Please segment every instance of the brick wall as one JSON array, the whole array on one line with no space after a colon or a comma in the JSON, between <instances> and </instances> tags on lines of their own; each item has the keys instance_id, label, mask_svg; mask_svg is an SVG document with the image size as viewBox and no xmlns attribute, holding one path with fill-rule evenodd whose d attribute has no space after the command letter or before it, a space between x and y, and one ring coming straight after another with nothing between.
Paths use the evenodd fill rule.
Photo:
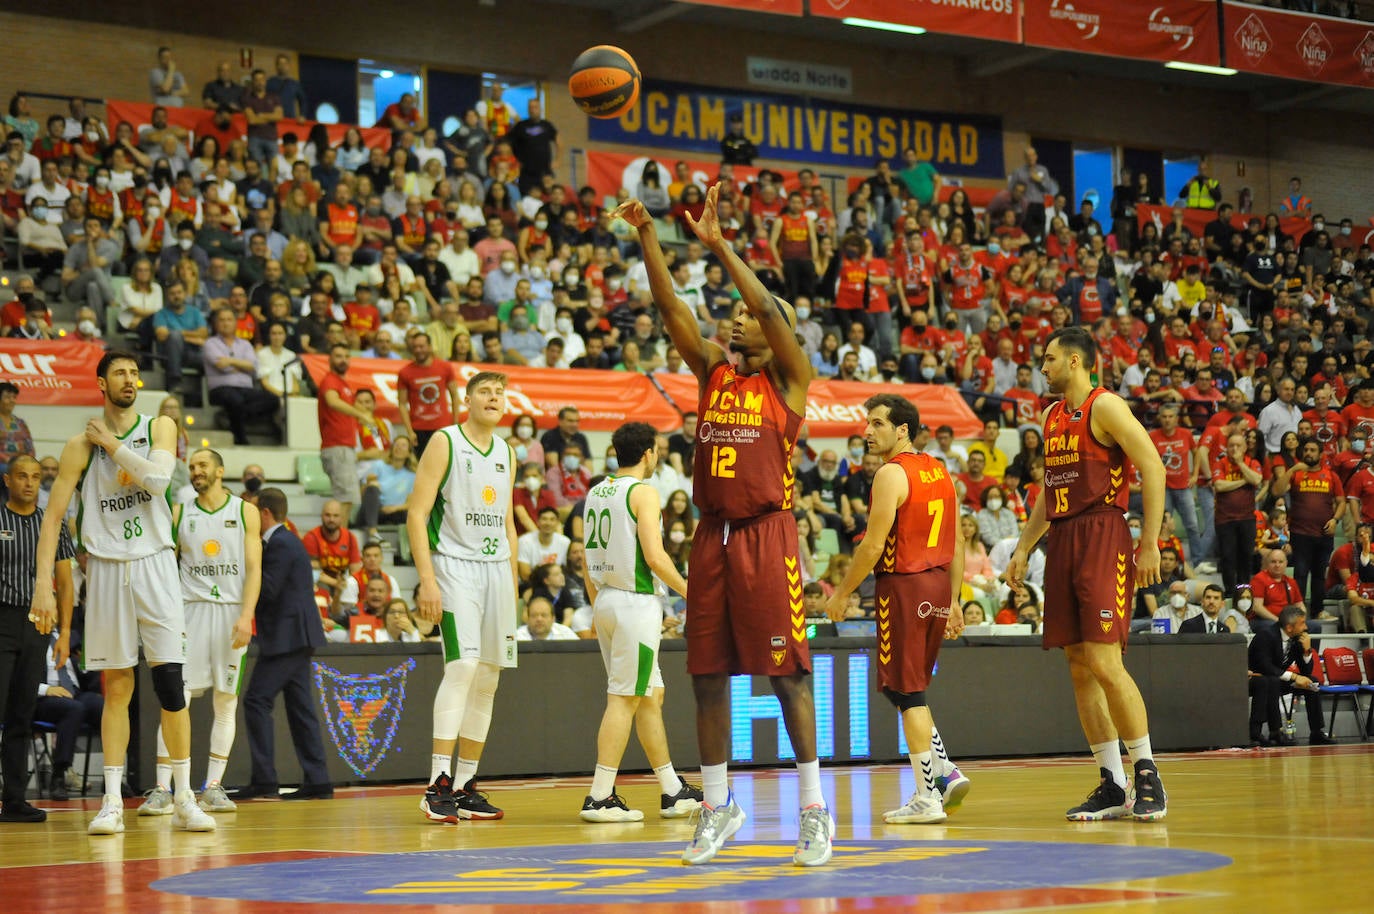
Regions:
<instances>
[{"instance_id":1,"label":"brick wall","mask_svg":"<svg viewBox=\"0 0 1374 914\"><path fill-rule=\"evenodd\" d=\"M492 71L536 77L550 81L548 117L560 126L564 147L596 148L586 141L585 121L561 89L569 62L589 44L616 43L628 49L650 76L731 87L746 87L744 59L750 53L852 67L857 97L873 105L989 113L1003 117L1007 162L1014 165L1029 134L1162 150L1179 155L1211 151L1228 200L1245 184L1255 189L1257 211L1275 207L1291 173L1304 175L1306 191L1329 216L1348 214L1362 219L1374 212L1374 148L1360 139L1374 134L1374 118L1327 112L1254 113L1249 94L1024 68L982 80L970 76L965 61L933 54L867 47L843 42L818 43L794 36L737 30L670 20L632 34L618 32L608 14L595 10L511 0L487 8L469 0L413 0L393 17L366 0L229 4L213 6L130 0L114 5L94 0L66 0L63 20L0 12L10 85L36 91L148 98L146 75L160 43L173 46L194 93L212 76L217 60L231 60L238 76L239 47L251 47L257 65L268 69L279 48L342 57L362 57L469 72ZM1245 162L1245 177L1236 176L1239 162ZM55 105L34 104L43 113Z\"/></svg>"}]
</instances>

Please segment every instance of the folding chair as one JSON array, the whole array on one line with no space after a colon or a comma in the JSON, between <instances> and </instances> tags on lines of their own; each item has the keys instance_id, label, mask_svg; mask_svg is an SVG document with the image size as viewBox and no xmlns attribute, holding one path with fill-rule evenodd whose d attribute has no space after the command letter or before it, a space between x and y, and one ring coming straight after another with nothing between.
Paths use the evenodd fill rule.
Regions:
<instances>
[{"instance_id":1,"label":"folding chair","mask_svg":"<svg viewBox=\"0 0 1374 914\"><path fill-rule=\"evenodd\" d=\"M1323 649L1320 659L1314 665L1314 674L1319 687L1319 696L1331 696L1331 715L1327 729L1329 734L1333 734L1335 721L1342 699L1348 696L1361 740L1368 739L1363 719L1359 715L1359 695L1362 690L1362 679L1357 657L1352 649L1341 647Z\"/></svg>"},{"instance_id":2,"label":"folding chair","mask_svg":"<svg viewBox=\"0 0 1374 914\"><path fill-rule=\"evenodd\" d=\"M322 495L328 495L332 493L332 484L324 468L320 454L310 454L298 455L296 461L297 479L307 494Z\"/></svg>"},{"instance_id":3,"label":"folding chair","mask_svg":"<svg viewBox=\"0 0 1374 914\"><path fill-rule=\"evenodd\" d=\"M1372 696L1365 721L1366 734L1374 733L1374 648L1367 648L1362 651L1362 655L1365 673L1365 685L1361 688Z\"/></svg>"},{"instance_id":4,"label":"folding chair","mask_svg":"<svg viewBox=\"0 0 1374 914\"><path fill-rule=\"evenodd\" d=\"M38 770L45 767L51 772L53 765L49 738L56 733L56 726L48 722L35 720L32 724L32 735L34 743L34 769ZM89 771L93 746L93 742L98 736L97 730L84 724L80 733L85 737L81 795L86 794L86 785L89 780ZM45 794L48 789L47 783L39 783L38 788L40 796Z\"/></svg>"}]
</instances>

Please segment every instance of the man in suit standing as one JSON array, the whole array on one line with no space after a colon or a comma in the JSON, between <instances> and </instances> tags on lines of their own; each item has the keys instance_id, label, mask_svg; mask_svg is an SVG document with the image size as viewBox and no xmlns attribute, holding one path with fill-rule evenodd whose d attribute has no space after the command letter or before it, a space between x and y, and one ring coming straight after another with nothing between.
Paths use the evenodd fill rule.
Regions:
<instances>
[{"instance_id":1,"label":"man in suit standing","mask_svg":"<svg viewBox=\"0 0 1374 914\"><path fill-rule=\"evenodd\" d=\"M1300 606L1290 605L1281 611L1276 625L1257 630L1249 646L1249 686L1252 699L1250 719L1250 733L1252 741L1264 745L1294 745L1297 740L1282 733L1280 714L1280 696L1300 690L1307 692L1306 704L1311 745L1326 745L1335 742L1324 732L1321 706L1312 677L1315 656L1307 630L1306 612ZM1269 741L1261 739L1261 725L1267 721L1269 729ZM1297 671L1289 670L1294 665Z\"/></svg>"},{"instance_id":2,"label":"man in suit standing","mask_svg":"<svg viewBox=\"0 0 1374 914\"><path fill-rule=\"evenodd\" d=\"M299 538L284 525L288 512L286 495L279 489L269 488L259 491L257 501L263 530L262 581L256 612L258 657L243 700L251 757L252 782L237 795L242 799L277 795L278 780L275 766L272 712L277 694L283 694L290 732L305 780L298 790L283 795L283 799L333 798L333 790L326 767L323 744L311 684L311 654L326 641L315 600L311 560Z\"/></svg>"}]
</instances>

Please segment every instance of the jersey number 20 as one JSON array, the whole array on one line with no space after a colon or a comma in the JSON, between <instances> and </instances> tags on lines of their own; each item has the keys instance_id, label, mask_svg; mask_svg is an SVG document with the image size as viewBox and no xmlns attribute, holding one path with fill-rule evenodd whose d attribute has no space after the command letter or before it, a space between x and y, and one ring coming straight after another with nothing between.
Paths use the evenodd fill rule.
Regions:
<instances>
[{"instance_id":1,"label":"jersey number 20","mask_svg":"<svg viewBox=\"0 0 1374 914\"><path fill-rule=\"evenodd\" d=\"M611 527L611 519L609 510L605 509L598 511L587 511L584 521L586 533L586 549L609 548L608 540Z\"/></svg>"}]
</instances>

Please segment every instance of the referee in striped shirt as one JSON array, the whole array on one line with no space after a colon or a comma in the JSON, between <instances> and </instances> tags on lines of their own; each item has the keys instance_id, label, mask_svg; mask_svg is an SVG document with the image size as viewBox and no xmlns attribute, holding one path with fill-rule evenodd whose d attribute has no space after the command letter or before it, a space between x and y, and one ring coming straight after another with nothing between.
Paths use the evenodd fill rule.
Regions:
<instances>
[{"instance_id":1,"label":"referee in striped shirt","mask_svg":"<svg viewBox=\"0 0 1374 914\"><path fill-rule=\"evenodd\" d=\"M45 680L46 667L45 654L56 619L50 614L39 615L31 612L38 542L44 511L36 506L43 476L39 462L29 456L19 456L10 462L4 480L8 488L8 498L0 508L0 717L5 725L0 745L0 771L5 779L0 801L0 822L43 822L47 813L25 802L25 791L28 779L27 762L38 685ZM55 577L56 604L61 618L54 653L58 665L67 662L73 603L73 587L70 560L76 553L64 524L60 532Z\"/></svg>"}]
</instances>

